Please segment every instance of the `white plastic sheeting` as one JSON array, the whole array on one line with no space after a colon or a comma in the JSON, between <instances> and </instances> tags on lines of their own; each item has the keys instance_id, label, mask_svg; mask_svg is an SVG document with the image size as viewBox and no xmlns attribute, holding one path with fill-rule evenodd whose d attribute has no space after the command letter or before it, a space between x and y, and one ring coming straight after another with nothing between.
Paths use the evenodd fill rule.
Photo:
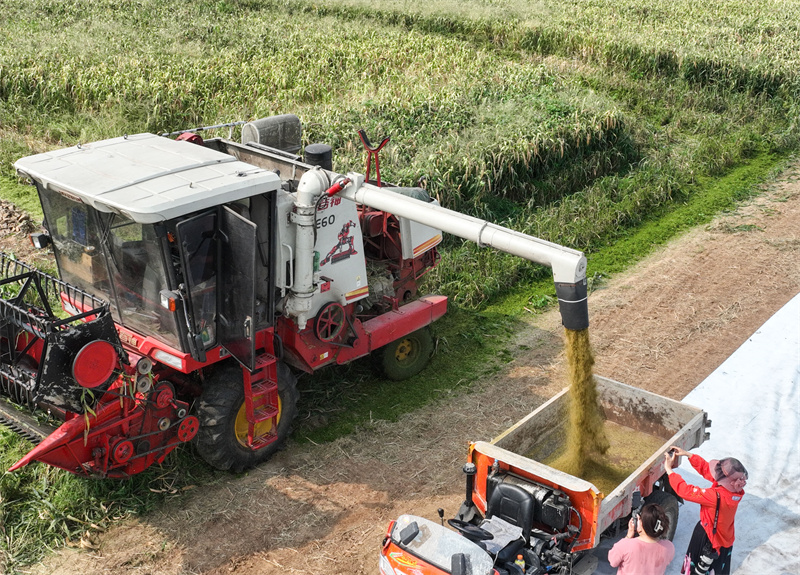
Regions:
<instances>
[{"instance_id":1,"label":"white plastic sheeting","mask_svg":"<svg viewBox=\"0 0 800 575\"><path fill-rule=\"evenodd\" d=\"M739 506L736 519L736 540L733 548L732 574L745 575L753 574L800 575L800 294L773 316L721 365L683 400L707 411L712 422L711 439L694 451L708 460L732 456L740 460L749 472L746 494ZM693 529L699 517L699 504L685 503L681 508L675 539L676 556L666 573L678 574ZM612 574L616 572L606 561L607 551L615 541L606 540L596 551L600 561L595 574ZM679 471L689 483L704 486L710 485L684 459Z\"/></svg>"}]
</instances>

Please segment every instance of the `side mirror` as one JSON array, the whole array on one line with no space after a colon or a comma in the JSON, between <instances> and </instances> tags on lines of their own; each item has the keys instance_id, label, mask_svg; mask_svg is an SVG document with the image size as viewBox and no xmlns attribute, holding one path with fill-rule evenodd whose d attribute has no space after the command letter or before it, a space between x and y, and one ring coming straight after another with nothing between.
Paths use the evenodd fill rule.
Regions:
<instances>
[{"instance_id":1,"label":"side mirror","mask_svg":"<svg viewBox=\"0 0 800 575\"><path fill-rule=\"evenodd\" d=\"M414 521L401 530L399 535L400 537L400 542L404 545L408 545L420 532L418 524Z\"/></svg>"},{"instance_id":2,"label":"side mirror","mask_svg":"<svg viewBox=\"0 0 800 575\"><path fill-rule=\"evenodd\" d=\"M51 242L51 237L46 233L33 233L29 235L32 245L37 249L42 249L47 247Z\"/></svg>"}]
</instances>

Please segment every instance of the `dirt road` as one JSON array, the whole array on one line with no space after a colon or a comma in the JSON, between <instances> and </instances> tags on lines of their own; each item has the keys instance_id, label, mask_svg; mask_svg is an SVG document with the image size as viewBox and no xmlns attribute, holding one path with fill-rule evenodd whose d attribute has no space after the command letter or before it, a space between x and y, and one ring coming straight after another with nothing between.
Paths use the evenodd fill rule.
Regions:
<instances>
[{"instance_id":1,"label":"dirt road","mask_svg":"<svg viewBox=\"0 0 800 575\"><path fill-rule=\"evenodd\" d=\"M378 547L389 520L405 511L434 518L439 506L451 517L463 497L461 469L469 440L489 439L563 387L562 335L557 312L530 318L530 328L517 336L515 359L502 373L477 385L472 393L459 395L405 417L396 423L376 422L351 436L323 446L293 446L248 475L197 489L146 517L119 525L98 537L97 550L61 549L33 572L64 574L285 574L289 573L344 574L377 573ZM768 187L762 196L703 228L692 231L661 249L624 276L616 277L590 296L591 335L596 357L595 373L680 399L708 375L778 309L800 290L800 163Z\"/></svg>"}]
</instances>

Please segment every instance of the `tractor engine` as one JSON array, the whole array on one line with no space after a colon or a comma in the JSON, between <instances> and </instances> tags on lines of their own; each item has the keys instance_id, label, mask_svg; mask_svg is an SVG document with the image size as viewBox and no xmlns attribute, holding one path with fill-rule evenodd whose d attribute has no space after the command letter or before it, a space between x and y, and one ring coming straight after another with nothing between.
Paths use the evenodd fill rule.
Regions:
<instances>
[{"instance_id":1,"label":"tractor engine","mask_svg":"<svg viewBox=\"0 0 800 575\"><path fill-rule=\"evenodd\" d=\"M395 283L396 281L391 272L386 269L386 267L376 263L370 263L367 267L367 275L369 287L369 295L361 302L363 312L368 314L371 309L377 311L385 308L387 302L396 296Z\"/></svg>"}]
</instances>

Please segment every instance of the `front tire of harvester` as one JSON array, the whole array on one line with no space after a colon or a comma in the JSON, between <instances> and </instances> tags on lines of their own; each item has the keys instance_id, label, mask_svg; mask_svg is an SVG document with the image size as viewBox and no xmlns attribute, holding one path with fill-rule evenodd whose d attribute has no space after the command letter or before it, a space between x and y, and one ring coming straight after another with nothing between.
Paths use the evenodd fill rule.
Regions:
<instances>
[{"instance_id":1,"label":"front tire of harvester","mask_svg":"<svg viewBox=\"0 0 800 575\"><path fill-rule=\"evenodd\" d=\"M670 492L660 491L653 491L650 495L645 498L645 504L658 504L663 508L669 520L669 528L666 533L664 538L672 541L676 531L679 512L679 504L677 498Z\"/></svg>"},{"instance_id":2,"label":"front tire of harvester","mask_svg":"<svg viewBox=\"0 0 800 575\"><path fill-rule=\"evenodd\" d=\"M424 327L383 347L380 351L380 366L387 378L398 381L410 378L424 369L431 357L433 350L433 339L429 327Z\"/></svg>"},{"instance_id":3,"label":"front tire of harvester","mask_svg":"<svg viewBox=\"0 0 800 575\"><path fill-rule=\"evenodd\" d=\"M214 372L206 381L197 410L200 426L197 436L197 451L205 461L217 469L238 472L262 463L280 448L290 433L292 422L296 414L298 395L295 377L285 363L279 362L277 367L279 410L276 441L255 451L246 444L247 424L244 414L244 387L241 367L237 363L230 364ZM258 424L257 433L262 434L271 431L271 422Z\"/></svg>"}]
</instances>

